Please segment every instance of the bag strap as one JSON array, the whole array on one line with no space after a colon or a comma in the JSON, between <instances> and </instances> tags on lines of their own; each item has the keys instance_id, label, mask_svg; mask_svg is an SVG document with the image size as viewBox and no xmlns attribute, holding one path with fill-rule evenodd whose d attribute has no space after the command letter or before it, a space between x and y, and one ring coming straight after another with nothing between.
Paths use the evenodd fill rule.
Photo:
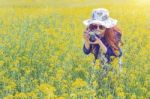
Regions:
<instances>
[{"instance_id":1,"label":"bag strap","mask_svg":"<svg viewBox=\"0 0 150 99\"><path fill-rule=\"evenodd\" d=\"M122 69L123 65L122 60L123 56L123 52L121 48L119 48L120 53L119 58L118 65L119 63L119 68Z\"/></svg>"}]
</instances>

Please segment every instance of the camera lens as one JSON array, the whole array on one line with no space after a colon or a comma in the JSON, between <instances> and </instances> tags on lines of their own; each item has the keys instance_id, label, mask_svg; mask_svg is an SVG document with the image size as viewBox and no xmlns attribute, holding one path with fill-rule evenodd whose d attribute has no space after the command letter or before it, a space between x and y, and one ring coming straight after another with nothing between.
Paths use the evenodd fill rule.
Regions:
<instances>
[{"instance_id":1,"label":"camera lens","mask_svg":"<svg viewBox=\"0 0 150 99\"><path fill-rule=\"evenodd\" d=\"M95 35L90 35L90 39L88 39L92 42L95 42L96 38L95 39Z\"/></svg>"}]
</instances>

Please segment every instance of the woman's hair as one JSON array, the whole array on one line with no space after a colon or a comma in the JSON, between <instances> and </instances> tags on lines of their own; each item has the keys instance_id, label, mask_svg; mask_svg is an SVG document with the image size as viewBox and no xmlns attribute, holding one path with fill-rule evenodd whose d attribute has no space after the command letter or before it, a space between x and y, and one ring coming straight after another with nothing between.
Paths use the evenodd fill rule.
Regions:
<instances>
[{"instance_id":1,"label":"woman's hair","mask_svg":"<svg viewBox=\"0 0 150 99\"><path fill-rule=\"evenodd\" d=\"M115 26L111 28L106 28L104 35L104 36L106 39L108 43L112 48L113 52L114 50L115 56L116 54L117 56L116 51L119 51L119 43L120 43L122 47L123 43L121 39L122 34L120 30L117 26ZM117 33L118 33L118 34L117 35Z\"/></svg>"}]
</instances>

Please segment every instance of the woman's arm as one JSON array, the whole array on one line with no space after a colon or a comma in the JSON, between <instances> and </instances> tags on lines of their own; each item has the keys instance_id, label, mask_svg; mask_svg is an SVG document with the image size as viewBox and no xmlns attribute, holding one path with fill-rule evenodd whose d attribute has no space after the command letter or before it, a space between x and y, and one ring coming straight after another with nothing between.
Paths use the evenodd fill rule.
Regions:
<instances>
[{"instance_id":1,"label":"woman's arm","mask_svg":"<svg viewBox=\"0 0 150 99\"><path fill-rule=\"evenodd\" d=\"M100 49L99 49L102 53L106 53L107 52L107 48L100 39L96 37L96 41L94 42L90 42L90 44L98 44L100 47ZM101 50L102 50L103 51L101 51Z\"/></svg>"},{"instance_id":2,"label":"woman's arm","mask_svg":"<svg viewBox=\"0 0 150 99\"><path fill-rule=\"evenodd\" d=\"M89 54L91 51L92 46L91 45L89 39L89 31L87 27L83 34L83 37L85 41L83 48L83 50L85 54Z\"/></svg>"},{"instance_id":3,"label":"woman's arm","mask_svg":"<svg viewBox=\"0 0 150 99\"><path fill-rule=\"evenodd\" d=\"M83 51L85 54L89 54L91 51L91 47L92 49L91 45L88 45L88 47L86 47L86 42L83 46Z\"/></svg>"},{"instance_id":4,"label":"woman's arm","mask_svg":"<svg viewBox=\"0 0 150 99\"><path fill-rule=\"evenodd\" d=\"M90 48L90 42L89 41L85 41L85 48L88 49Z\"/></svg>"},{"instance_id":5,"label":"woman's arm","mask_svg":"<svg viewBox=\"0 0 150 99\"><path fill-rule=\"evenodd\" d=\"M107 50L107 47L103 44L101 40L99 40L100 51L101 49L102 51L102 52L106 54Z\"/></svg>"},{"instance_id":6,"label":"woman's arm","mask_svg":"<svg viewBox=\"0 0 150 99\"><path fill-rule=\"evenodd\" d=\"M89 54L91 51L92 45L91 47L90 42L87 34L84 34L85 44L84 42L83 50L85 54Z\"/></svg>"}]
</instances>

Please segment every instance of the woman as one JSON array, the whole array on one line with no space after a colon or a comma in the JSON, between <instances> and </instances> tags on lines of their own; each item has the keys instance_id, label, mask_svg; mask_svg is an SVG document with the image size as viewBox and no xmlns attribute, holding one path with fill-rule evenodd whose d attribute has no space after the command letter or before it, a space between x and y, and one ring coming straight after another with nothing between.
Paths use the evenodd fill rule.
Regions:
<instances>
[{"instance_id":1,"label":"woman","mask_svg":"<svg viewBox=\"0 0 150 99\"><path fill-rule=\"evenodd\" d=\"M117 28L116 23L117 25L117 20L113 19L109 17L109 13L107 9L101 8L97 8L99 9L94 9L92 13L92 18L84 21L83 22L86 26L86 31L85 29L84 36L85 42L83 48L84 53L86 54L93 53L96 60L98 57L98 55L99 51L104 54L107 59L107 63L109 63L113 60L109 57L113 56L116 57L120 57L122 54L120 47L120 45L124 45L123 44L121 40L121 31ZM90 33L92 32L94 31L96 40L93 42L89 39L91 39L91 37Z\"/></svg>"}]
</instances>

